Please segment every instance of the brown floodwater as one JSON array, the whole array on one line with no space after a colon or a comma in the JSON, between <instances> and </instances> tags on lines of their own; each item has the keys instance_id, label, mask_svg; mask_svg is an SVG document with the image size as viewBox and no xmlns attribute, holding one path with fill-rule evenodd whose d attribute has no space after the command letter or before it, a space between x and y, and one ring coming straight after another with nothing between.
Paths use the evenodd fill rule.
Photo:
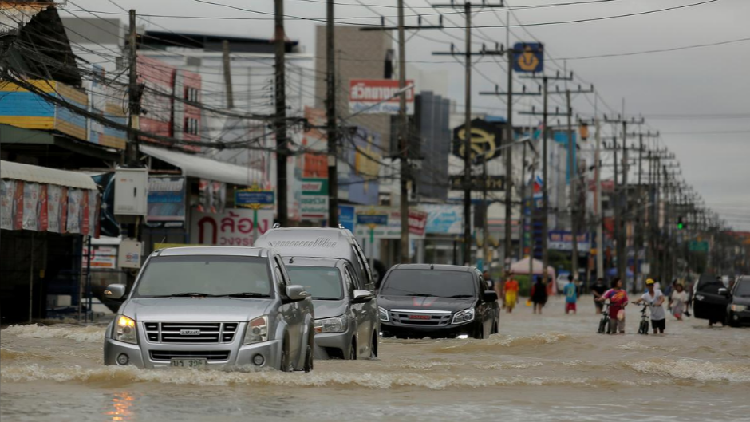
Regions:
<instances>
[{"instance_id":1,"label":"brown floodwater","mask_svg":"<svg viewBox=\"0 0 750 422\"><path fill-rule=\"evenodd\" d=\"M312 374L241 370L140 370L130 367L107 367L102 365L103 326L60 325L46 326L12 326L0 331L0 418L4 421L141 421L274 420L295 421L328 420L394 421L549 420L676 420L750 420L750 329L709 328L706 321L691 319L678 323L668 316L666 336L637 336L638 309L629 307L626 335L611 336L596 334L598 320L590 297L584 297L579 304L580 315L564 315L562 302L553 299L540 317L523 305L511 315L502 314L500 333L487 339L411 340L382 339L378 361L318 361Z\"/></svg>"}]
</instances>

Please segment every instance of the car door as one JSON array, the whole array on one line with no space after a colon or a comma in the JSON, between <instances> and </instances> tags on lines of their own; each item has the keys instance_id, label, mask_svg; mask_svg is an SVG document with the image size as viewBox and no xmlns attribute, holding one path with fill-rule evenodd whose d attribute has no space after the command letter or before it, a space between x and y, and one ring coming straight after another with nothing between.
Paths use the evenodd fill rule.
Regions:
<instances>
[{"instance_id":1,"label":"car door","mask_svg":"<svg viewBox=\"0 0 750 422\"><path fill-rule=\"evenodd\" d=\"M295 363L300 351L302 347L300 340L303 332L304 320L305 315L300 309L300 302L290 302L286 297L286 288L289 284L289 279L284 266L280 257L274 255L273 260L274 270L276 277L279 281L279 287L282 295L285 299L285 303L281 307L283 316L287 326L287 330L289 338L290 353Z\"/></svg>"}]
</instances>

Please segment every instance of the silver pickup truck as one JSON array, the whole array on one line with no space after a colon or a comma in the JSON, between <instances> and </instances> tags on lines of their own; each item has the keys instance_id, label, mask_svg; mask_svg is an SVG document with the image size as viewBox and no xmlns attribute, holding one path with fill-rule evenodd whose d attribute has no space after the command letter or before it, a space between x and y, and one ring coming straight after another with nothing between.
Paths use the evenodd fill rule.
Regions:
<instances>
[{"instance_id":1,"label":"silver pickup truck","mask_svg":"<svg viewBox=\"0 0 750 422\"><path fill-rule=\"evenodd\" d=\"M140 368L177 367L251 366L276 368L285 371L301 370L311 371L314 359L314 312L311 298L301 285L292 285L282 258L268 248L234 247L180 247L155 251L146 261L132 289L106 332L104 346L105 365L133 365ZM105 293L111 299L125 296L125 285L110 285Z\"/></svg>"}]
</instances>

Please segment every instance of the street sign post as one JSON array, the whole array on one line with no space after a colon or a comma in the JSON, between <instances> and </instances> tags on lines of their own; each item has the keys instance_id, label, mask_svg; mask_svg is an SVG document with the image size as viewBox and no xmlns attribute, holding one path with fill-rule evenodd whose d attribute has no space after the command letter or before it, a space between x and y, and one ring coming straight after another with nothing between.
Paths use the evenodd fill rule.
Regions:
<instances>
[{"instance_id":1,"label":"street sign post","mask_svg":"<svg viewBox=\"0 0 750 422\"><path fill-rule=\"evenodd\" d=\"M690 251L701 252L708 252L709 250L709 242L705 241L690 241L688 245Z\"/></svg>"},{"instance_id":2,"label":"street sign post","mask_svg":"<svg viewBox=\"0 0 750 422\"><path fill-rule=\"evenodd\" d=\"M259 185L256 184L247 189L235 191L235 207L251 208L253 211L253 230L254 234L253 239L253 245L257 240L259 234L258 221L258 210L264 206L274 204L275 196L275 191L262 191Z\"/></svg>"},{"instance_id":3,"label":"street sign post","mask_svg":"<svg viewBox=\"0 0 750 422\"><path fill-rule=\"evenodd\" d=\"M357 224L360 224L368 226L370 230L370 268L374 268L374 231L377 226L388 226L388 214L377 214L377 211L373 210L369 210L363 214L357 214L356 218Z\"/></svg>"}]
</instances>

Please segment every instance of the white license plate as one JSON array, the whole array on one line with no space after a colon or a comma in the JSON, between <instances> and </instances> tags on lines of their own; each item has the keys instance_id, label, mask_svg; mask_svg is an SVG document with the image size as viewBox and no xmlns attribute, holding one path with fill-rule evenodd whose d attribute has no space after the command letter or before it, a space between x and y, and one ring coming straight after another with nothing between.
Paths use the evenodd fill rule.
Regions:
<instances>
[{"instance_id":1,"label":"white license plate","mask_svg":"<svg viewBox=\"0 0 750 422\"><path fill-rule=\"evenodd\" d=\"M171 367L186 368L202 368L207 367L207 359L171 359Z\"/></svg>"}]
</instances>

